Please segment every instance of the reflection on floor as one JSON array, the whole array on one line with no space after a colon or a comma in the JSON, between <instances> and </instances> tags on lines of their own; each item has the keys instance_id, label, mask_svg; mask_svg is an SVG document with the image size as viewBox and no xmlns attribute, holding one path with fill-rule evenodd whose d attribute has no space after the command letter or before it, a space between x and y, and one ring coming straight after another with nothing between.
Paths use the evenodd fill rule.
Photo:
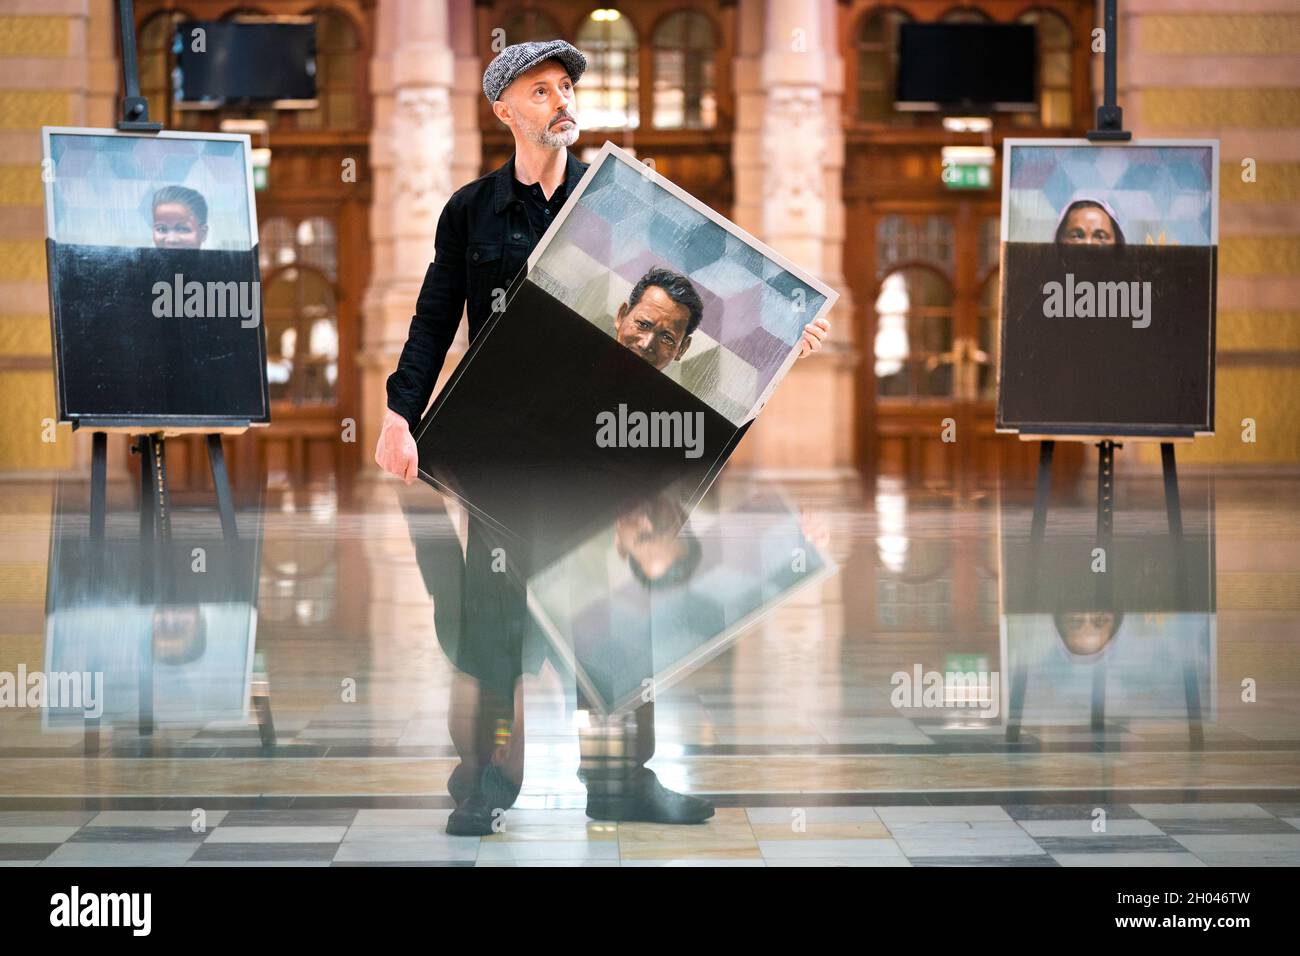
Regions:
<instances>
[{"instance_id":1,"label":"reflection on floor","mask_svg":"<svg viewBox=\"0 0 1300 956\"><path fill-rule=\"evenodd\" d=\"M103 539L92 536L87 485L5 485L0 511L0 865L438 864L1039 865L1296 865L1300 860L1300 479L1183 479L1181 540L1170 536L1160 482L1121 474L1112 535L1099 541L1089 488L1054 497L1041 541L1030 535L1030 498L1019 491L960 496L901 489L757 484L726 475L688 522L666 502L643 504L495 583L493 540L427 488L377 483L343 504L329 488L281 490L239 508L240 541L228 543L204 497L174 496L169 543L141 548L133 486L112 487ZM698 826L590 820L584 810L597 777L609 807L608 768L638 771L645 747L663 787L707 799L717 814ZM447 818L492 779L505 783L487 798L484 836L448 836ZM89 696L74 700L70 674L85 674Z\"/></svg>"}]
</instances>

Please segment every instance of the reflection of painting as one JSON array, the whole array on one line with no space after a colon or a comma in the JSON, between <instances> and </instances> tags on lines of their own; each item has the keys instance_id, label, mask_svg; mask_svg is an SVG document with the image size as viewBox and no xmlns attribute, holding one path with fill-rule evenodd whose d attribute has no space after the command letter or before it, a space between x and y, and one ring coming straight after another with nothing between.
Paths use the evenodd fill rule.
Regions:
<instances>
[{"instance_id":1,"label":"reflection of painting","mask_svg":"<svg viewBox=\"0 0 1300 956\"><path fill-rule=\"evenodd\" d=\"M639 707L649 680L659 693L722 651L732 640L799 589L822 579L833 569L830 561L805 535L800 514L778 493L757 493L711 514L705 507L694 512L688 524L676 490L626 510L616 521L528 581L530 609L565 660L571 663L588 701L612 713Z\"/></svg>"},{"instance_id":2,"label":"reflection of painting","mask_svg":"<svg viewBox=\"0 0 1300 956\"><path fill-rule=\"evenodd\" d=\"M998 428L1036 434L1187 436L1213 431L1214 294L1217 262L1217 141L1156 142L1098 145L1076 140L1006 140L1004 159L1002 318Z\"/></svg>"},{"instance_id":3,"label":"reflection of painting","mask_svg":"<svg viewBox=\"0 0 1300 956\"><path fill-rule=\"evenodd\" d=\"M833 304L836 294L612 144L606 144L570 203L530 257L528 279L647 360L737 425L755 415L796 353L803 327Z\"/></svg>"},{"instance_id":4,"label":"reflection of painting","mask_svg":"<svg viewBox=\"0 0 1300 956\"><path fill-rule=\"evenodd\" d=\"M1214 614L1202 613L1110 612L1090 614L1013 614L1004 618L1008 652L1007 668L1012 675L1022 670L1028 674L1020 716L1026 724L1088 725L1096 709L1109 721L1126 719L1213 720L1215 703L1212 667L1214 656ZM1096 682L1102 680L1103 698L1098 702Z\"/></svg>"},{"instance_id":5,"label":"reflection of painting","mask_svg":"<svg viewBox=\"0 0 1300 956\"><path fill-rule=\"evenodd\" d=\"M101 604L56 609L51 619L46 660L51 671L65 673L102 673L104 710L101 719L106 724L139 722L146 701L149 715L159 722L195 726L214 720L237 720L247 717L253 650L255 611L248 605L210 603L171 607L126 603L118 605ZM80 709L67 712L52 711L50 717L82 718Z\"/></svg>"},{"instance_id":6,"label":"reflection of painting","mask_svg":"<svg viewBox=\"0 0 1300 956\"><path fill-rule=\"evenodd\" d=\"M256 219L253 211L248 138L244 135L173 133L142 135L119 134L111 130L47 129L47 213L50 238L60 243L96 245L247 250L256 245Z\"/></svg>"},{"instance_id":7,"label":"reflection of painting","mask_svg":"<svg viewBox=\"0 0 1300 956\"><path fill-rule=\"evenodd\" d=\"M1034 539L1030 511L1004 507L999 514L1001 582L1001 670L1008 727L1047 725L1099 726L1129 719L1171 721L1174 734L1214 719L1216 703L1216 545L1212 488L1190 488L1181 501L1179 535L1170 535L1168 514L1157 494L1133 489L1115 522L1123 531L1098 540L1095 514L1090 510L1067 508L1055 512L1042 539ZM1098 547L1104 548L1105 572L1097 571Z\"/></svg>"},{"instance_id":8,"label":"reflection of painting","mask_svg":"<svg viewBox=\"0 0 1300 956\"><path fill-rule=\"evenodd\" d=\"M140 539L138 518L133 514L109 513L103 540L88 536L82 493L72 486L60 486L56 492L46 592L44 669L50 672L99 674L103 724L201 725L214 720L238 720L247 717L256 633L262 532L257 512L247 512L241 520L244 536L238 539L218 538L211 515L173 511L173 538L155 548ZM82 708L46 710L46 722L81 725ZM191 572L195 546L204 548L205 572Z\"/></svg>"},{"instance_id":9,"label":"reflection of painting","mask_svg":"<svg viewBox=\"0 0 1300 956\"><path fill-rule=\"evenodd\" d=\"M193 133L127 134L111 130L44 128L47 255L59 420L91 425L238 426L269 421L266 354L249 139L244 135Z\"/></svg>"}]
</instances>

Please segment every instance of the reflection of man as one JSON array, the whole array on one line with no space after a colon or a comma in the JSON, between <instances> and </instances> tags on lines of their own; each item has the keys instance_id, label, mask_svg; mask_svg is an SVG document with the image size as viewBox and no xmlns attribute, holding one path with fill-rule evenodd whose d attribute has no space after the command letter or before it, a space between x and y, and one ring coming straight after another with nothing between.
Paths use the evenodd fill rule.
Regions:
<instances>
[{"instance_id":1,"label":"reflection of man","mask_svg":"<svg viewBox=\"0 0 1300 956\"><path fill-rule=\"evenodd\" d=\"M173 185L160 188L153 197L153 241L156 248L180 248L199 249L206 238L208 232L206 200L198 191L181 186Z\"/></svg>"},{"instance_id":2,"label":"reflection of man","mask_svg":"<svg viewBox=\"0 0 1300 956\"><path fill-rule=\"evenodd\" d=\"M630 510L619 517L615 526L615 545L618 555L626 561L635 578L646 587L680 583L690 578L701 559L700 542L692 535L678 533L686 519L679 504L670 496L661 496L653 501Z\"/></svg>"},{"instance_id":3,"label":"reflection of man","mask_svg":"<svg viewBox=\"0 0 1300 956\"><path fill-rule=\"evenodd\" d=\"M686 277L664 268L651 268L634 286L626 303L620 306L615 321L615 335L620 343L661 371L675 360L680 361L690 345L691 335L699 325L703 314L703 303L697 291Z\"/></svg>"},{"instance_id":4,"label":"reflection of man","mask_svg":"<svg viewBox=\"0 0 1300 956\"><path fill-rule=\"evenodd\" d=\"M578 709L587 713L586 725L579 732L580 763L579 776L588 790L587 815L600 820L660 822L685 825L703 823L714 815L714 807L704 799L666 789L646 764L653 758L656 746L654 699L652 694L629 713L606 715L588 699L579 682ZM614 547L640 585L650 592L688 582L699 566L703 552L694 534L680 531L687 517L674 495L665 494L623 512L614 527ZM610 645L595 652L599 662L608 667L612 654L634 670L645 667L643 685L653 685L653 644L628 635L610 634ZM579 643L573 648L579 665L590 650Z\"/></svg>"},{"instance_id":5,"label":"reflection of man","mask_svg":"<svg viewBox=\"0 0 1300 956\"><path fill-rule=\"evenodd\" d=\"M452 835L487 835L495 822L515 801L523 783L525 740L523 676L540 673L549 655L547 641L528 611L526 589L518 569L499 567L499 556L512 554L516 542L496 534L486 523L471 519L464 554L439 507L436 516L412 495L402 501L422 576L433 601L437 640L455 669L447 724L460 761L447 784L456 806L446 825ZM644 703L631 714L606 717L578 691L577 708L588 716L579 729L580 777L588 788L587 816L607 820L636 820L672 824L700 823L714 815L710 803L666 789L646 766L655 750L653 702ZM699 563L699 545L691 538L685 554L677 557L668 539L675 539L685 515L675 501L663 500L634 508L622 518L615 532L619 550L644 586L685 580ZM650 650L635 642L624 650L632 655ZM558 670L568 666L558 659L553 662Z\"/></svg>"}]
</instances>

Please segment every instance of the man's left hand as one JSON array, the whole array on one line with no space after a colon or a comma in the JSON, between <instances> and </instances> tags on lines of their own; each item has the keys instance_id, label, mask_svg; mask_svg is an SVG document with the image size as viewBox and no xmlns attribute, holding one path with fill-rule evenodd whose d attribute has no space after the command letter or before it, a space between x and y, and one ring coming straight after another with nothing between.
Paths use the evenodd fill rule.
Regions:
<instances>
[{"instance_id":1,"label":"man's left hand","mask_svg":"<svg viewBox=\"0 0 1300 956\"><path fill-rule=\"evenodd\" d=\"M826 318L821 317L806 325L803 330L801 344L800 359L820 349L830 333L830 323Z\"/></svg>"}]
</instances>

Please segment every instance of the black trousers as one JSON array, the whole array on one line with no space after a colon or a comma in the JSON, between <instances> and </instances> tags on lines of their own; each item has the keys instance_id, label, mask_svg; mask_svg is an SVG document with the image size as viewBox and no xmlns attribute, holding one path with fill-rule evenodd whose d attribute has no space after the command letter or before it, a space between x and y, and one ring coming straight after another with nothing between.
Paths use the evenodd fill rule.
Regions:
<instances>
[{"instance_id":1,"label":"black trousers","mask_svg":"<svg viewBox=\"0 0 1300 956\"><path fill-rule=\"evenodd\" d=\"M453 741L461 761L449 780L450 793L459 805L481 785L481 775L493 761L502 767L501 748L518 748L518 767L522 770L522 714L516 712L516 692L524 673L537 673L547 657L548 642L527 609L526 570L511 563L512 540L471 513L464 554L442 501L425 487L402 490L402 503L425 587L433 600L437 638L450 663L467 681L453 695L450 718ZM579 725L580 774L591 799L613 800L633 794L655 749L654 702L646 702L632 712L610 717L592 706L579 687L576 707L587 716ZM517 794L523 780L509 780Z\"/></svg>"}]
</instances>

